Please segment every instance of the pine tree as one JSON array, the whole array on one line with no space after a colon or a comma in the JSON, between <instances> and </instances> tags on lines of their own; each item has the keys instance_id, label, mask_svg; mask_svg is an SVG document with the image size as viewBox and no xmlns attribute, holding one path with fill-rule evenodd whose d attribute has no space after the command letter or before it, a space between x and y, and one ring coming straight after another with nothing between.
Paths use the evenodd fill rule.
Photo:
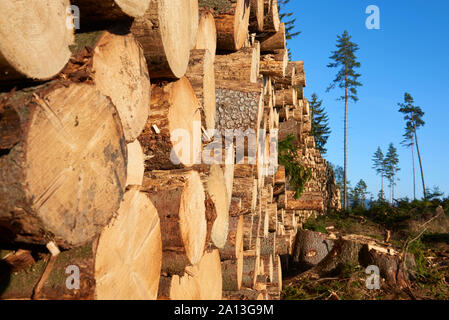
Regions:
<instances>
[{"instance_id":1,"label":"pine tree","mask_svg":"<svg viewBox=\"0 0 449 320\"><path fill-rule=\"evenodd\" d=\"M351 202L351 206L352 208L359 207L365 208L365 203L368 195L367 186L364 180L362 178L351 191L350 194Z\"/></svg>"},{"instance_id":2,"label":"pine tree","mask_svg":"<svg viewBox=\"0 0 449 320\"><path fill-rule=\"evenodd\" d=\"M373 167L371 168L375 169L377 174L381 176L381 190L379 194L379 200L384 200L383 177L384 179L385 173L385 162L384 155L380 147L378 147L378 148L374 155L372 159L373 163Z\"/></svg>"},{"instance_id":3,"label":"pine tree","mask_svg":"<svg viewBox=\"0 0 449 320\"><path fill-rule=\"evenodd\" d=\"M278 8L280 21L284 23L285 25L286 39L287 41L292 39L297 36L302 32L300 31L294 31L295 27L296 19L297 18L291 19L293 12L282 12L283 10L290 1L291 0L279 0L277 2L278 4ZM291 60L291 52L289 48L288 51L289 57ZM290 20L286 20L289 19L290 17Z\"/></svg>"},{"instance_id":4,"label":"pine tree","mask_svg":"<svg viewBox=\"0 0 449 320\"><path fill-rule=\"evenodd\" d=\"M318 100L318 96L314 93L311 97L311 99L309 102L311 112L312 124L311 134L315 139L316 146L320 151L324 155L328 150L324 147L328 139L331 132L328 121L329 121L327 114L322 106L322 100Z\"/></svg>"},{"instance_id":5,"label":"pine tree","mask_svg":"<svg viewBox=\"0 0 449 320\"><path fill-rule=\"evenodd\" d=\"M354 53L359 50L358 45L350 41L351 37L347 31L345 31L341 36L337 36L337 50L333 52L332 56L329 58L334 61L327 66L333 68L340 68L333 82L326 91L329 91L337 86L341 89L344 89L345 94L338 99L345 102L344 141L344 182L345 180L344 200L345 210L348 206L348 195L346 183L347 179L347 125L348 103L351 99L354 103L358 101L357 92L357 87L361 86L362 84L356 80L361 76L354 70L361 67Z\"/></svg>"},{"instance_id":6,"label":"pine tree","mask_svg":"<svg viewBox=\"0 0 449 320\"><path fill-rule=\"evenodd\" d=\"M389 179L390 183L391 193L391 203L393 203L394 199L394 187L396 183L395 179L397 172L401 170L400 169L398 165L399 163L399 157L397 153L397 149L394 147L393 143L390 143L388 151L385 157L385 176Z\"/></svg>"},{"instance_id":7,"label":"pine tree","mask_svg":"<svg viewBox=\"0 0 449 320\"><path fill-rule=\"evenodd\" d=\"M408 93L404 93L404 103L398 103L399 108L400 106L399 112L404 113L404 119L406 122L406 135L408 131L410 131L409 135L412 134L414 138L417 151L420 168L421 173L422 183L424 198L426 198L426 189L425 184L422 164L417 135L417 129L421 128L425 123L422 119L424 113L420 107L414 105L414 98Z\"/></svg>"},{"instance_id":8,"label":"pine tree","mask_svg":"<svg viewBox=\"0 0 449 320\"><path fill-rule=\"evenodd\" d=\"M410 148L412 156L412 165L413 185L413 190L414 200L416 200L416 184L415 169L414 148L415 143L414 140L413 128L410 126L406 126L404 136L403 134L404 139L401 143L404 147Z\"/></svg>"}]
</instances>

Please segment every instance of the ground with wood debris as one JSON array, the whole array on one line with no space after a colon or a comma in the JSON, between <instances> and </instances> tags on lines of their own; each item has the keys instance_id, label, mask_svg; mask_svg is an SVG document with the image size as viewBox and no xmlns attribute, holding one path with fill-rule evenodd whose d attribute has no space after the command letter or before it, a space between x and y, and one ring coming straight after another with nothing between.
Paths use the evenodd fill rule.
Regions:
<instances>
[{"instance_id":1,"label":"ground with wood debris","mask_svg":"<svg viewBox=\"0 0 449 320\"><path fill-rule=\"evenodd\" d=\"M402 202L393 207L385 203L373 203L369 209L360 208L350 211L336 212L321 216L316 219L310 219L303 225L303 229L310 230L324 234L327 238L336 239L350 235L358 235L364 238L371 238L373 242L387 244L398 251L411 253L414 257L414 269L406 286L391 285L381 274L380 289L368 289L366 283L369 276L362 265L348 263L335 274L331 276L304 276L307 269L296 263L292 263L285 277L282 299L289 300L421 300L449 300L449 222L448 207L449 201L445 200ZM438 204L443 210L437 209Z\"/></svg>"}]
</instances>

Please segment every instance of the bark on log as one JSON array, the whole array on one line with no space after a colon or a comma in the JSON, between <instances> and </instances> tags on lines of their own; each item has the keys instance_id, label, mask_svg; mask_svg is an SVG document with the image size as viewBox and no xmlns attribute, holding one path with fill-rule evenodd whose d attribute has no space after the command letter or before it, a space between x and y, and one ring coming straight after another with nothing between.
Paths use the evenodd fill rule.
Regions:
<instances>
[{"instance_id":1,"label":"bark on log","mask_svg":"<svg viewBox=\"0 0 449 320\"><path fill-rule=\"evenodd\" d=\"M262 0L250 0L250 10L249 31L253 33L262 32L264 28L264 1Z\"/></svg>"},{"instance_id":2,"label":"bark on log","mask_svg":"<svg viewBox=\"0 0 449 320\"><path fill-rule=\"evenodd\" d=\"M279 31L280 23L277 0L264 0L264 27L263 31L266 32L275 32Z\"/></svg>"},{"instance_id":3,"label":"bark on log","mask_svg":"<svg viewBox=\"0 0 449 320\"><path fill-rule=\"evenodd\" d=\"M240 290L242 285L243 269L243 260L244 258L242 253L236 260L228 260L222 261L222 279L223 277L222 283L223 283L222 287L224 291L235 291Z\"/></svg>"},{"instance_id":4,"label":"bark on log","mask_svg":"<svg viewBox=\"0 0 449 320\"><path fill-rule=\"evenodd\" d=\"M61 78L74 78L80 81L87 79L93 79L98 90L104 95L109 97L116 107L120 117L127 142L132 142L140 135L148 119L151 90L150 80L146 63L141 46L131 34L123 35L116 35L106 31L100 31L77 34L76 39L76 44L72 49L74 56L62 72Z\"/></svg>"},{"instance_id":5,"label":"bark on log","mask_svg":"<svg viewBox=\"0 0 449 320\"><path fill-rule=\"evenodd\" d=\"M163 85L152 85L151 112L144 130L138 139L144 149L144 153L148 157L144 167L148 171L161 169L166 170L183 167L191 167L198 159L198 157L201 153L201 116L198 107L198 102L193 89L189 81L185 77L180 80Z\"/></svg>"},{"instance_id":6,"label":"bark on log","mask_svg":"<svg viewBox=\"0 0 449 320\"><path fill-rule=\"evenodd\" d=\"M256 300L264 300L264 298L263 293L259 292L259 291L246 288L238 291L224 291L223 294L225 300L251 300L249 301Z\"/></svg>"},{"instance_id":7,"label":"bark on log","mask_svg":"<svg viewBox=\"0 0 449 320\"><path fill-rule=\"evenodd\" d=\"M281 206L280 204L280 208L283 208L287 210L315 210L321 212L324 210L324 202L321 193L315 192L304 192L298 200L294 199L295 191L286 190L285 194L279 195ZM284 201L286 204L284 208Z\"/></svg>"},{"instance_id":8,"label":"bark on log","mask_svg":"<svg viewBox=\"0 0 449 320\"><path fill-rule=\"evenodd\" d=\"M194 265L200 262L204 252L206 239L207 225L205 214L205 192L198 172L191 170L174 170L170 171L153 171L145 176L142 190L147 193L157 209L160 217L163 249L162 266L162 270L170 275L175 274L182 275L186 266L190 264Z\"/></svg>"},{"instance_id":9,"label":"bark on log","mask_svg":"<svg viewBox=\"0 0 449 320\"><path fill-rule=\"evenodd\" d=\"M272 51L277 50L286 49L286 35L285 24L281 23L277 32L268 36L264 37L260 39L261 47L261 52Z\"/></svg>"},{"instance_id":10,"label":"bark on log","mask_svg":"<svg viewBox=\"0 0 449 320\"><path fill-rule=\"evenodd\" d=\"M229 51L237 51L241 49L244 44L248 34L250 11L250 5L248 0L224 0L225 4L221 9L215 11L215 21L217 33L217 49Z\"/></svg>"},{"instance_id":11,"label":"bark on log","mask_svg":"<svg viewBox=\"0 0 449 320\"><path fill-rule=\"evenodd\" d=\"M277 90L278 89L282 89L287 87L294 86L293 80L295 79L296 75L296 64L287 60L288 61L287 65L284 77L274 77L273 80L275 82Z\"/></svg>"},{"instance_id":12,"label":"bark on log","mask_svg":"<svg viewBox=\"0 0 449 320\"><path fill-rule=\"evenodd\" d=\"M297 105L297 91L293 88L289 88L287 89L277 90L276 93L276 107L282 107L286 105Z\"/></svg>"},{"instance_id":13,"label":"bark on log","mask_svg":"<svg viewBox=\"0 0 449 320\"><path fill-rule=\"evenodd\" d=\"M127 158L125 141L120 120L111 101L99 93L93 85L67 83L65 87L61 82L56 81L41 86L2 96L0 138L0 223L2 236L10 241L23 241L43 244L54 240L59 246L68 247L82 245L92 240L110 220L119 206L126 180L126 166Z\"/></svg>"},{"instance_id":14,"label":"bark on log","mask_svg":"<svg viewBox=\"0 0 449 320\"><path fill-rule=\"evenodd\" d=\"M0 6L0 34L2 34L0 41L0 82L20 79L25 77L43 80L50 79L60 71L68 61L71 54L69 48L74 39L74 28L67 28L67 21L70 17L65 13L70 4L69 0L44 0L42 1L27 2L17 1L1 1Z\"/></svg>"},{"instance_id":15,"label":"bark on log","mask_svg":"<svg viewBox=\"0 0 449 320\"><path fill-rule=\"evenodd\" d=\"M254 212L255 208L255 204L257 200L257 188L255 188L255 181L254 177L249 177L247 178L234 178L233 190L232 195L234 197L239 197L242 202L242 213L249 213Z\"/></svg>"},{"instance_id":16,"label":"bark on log","mask_svg":"<svg viewBox=\"0 0 449 320\"><path fill-rule=\"evenodd\" d=\"M151 78L163 78L178 79L184 76L188 65L192 39L192 19L190 13L190 1L180 0L155 0L150 2L149 8L145 13L143 17L139 17L135 19L131 27L131 31L142 45L144 49L144 54L147 60Z\"/></svg>"},{"instance_id":17,"label":"bark on log","mask_svg":"<svg viewBox=\"0 0 449 320\"><path fill-rule=\"evenodd\" d=\"M276 255L274 260L273 271L273 279L271 282L274 286L275 284L277 289L280 293L281 292L283 288L282 285L282 269L281 260L279 255Z\"/></svg>"},{"instance_id":18,"label":"bark on log","mask_svg":"<svg viewBox=\"0 0 449 320\"><path fill-rule=\"evenodd\" d=\"M198 31L197 41L195 49L205 49L209 50L213 61L215 61L216 50L217 46L217 34L216 30L215 21L213 15L210 11L201 8L199 14L200 12Z\"/></svg>"},{"instance_id":19,"label":"bark on log","mask_svg":"<svg viewBox=\"0 0 449 320\"><path fill-rule=\"evenodd\" d=\"M200 50L192 50L190 53L190 59L188 68L186 74L187 79L190 81L199 103L199 107L201 108L201 115L202 125L206 130L215 129L216 105L215 94L215 79L214 64L212 55L207 49L202 49Z\"/></svg>"},{"instance_id":20,"label":"bark on log","mask_svg":"<svg viewBox=\"0 0 449 320\"><path fill-rule=\"evenodd\" d=\"M37 298L54 300L58 299L117 299L122 300L153 299L157 297L161 263L161 237L159 219L156 209L146 195L134 188L126 192L116 217L102 232L98 240L80 247L61 252L57 257L53 267ZM7 286L0 295L1 299L29 299L33 293L33 289L40 278L45 268L46 263L43 258L35 264L32 269L25 269L17 273L12 274ZM68 268L74 265L78 266L80 271L80 281L78 290L69 289L66 284Z\"/></svg>"},{"instance_id":21,"label":"bark on log","mask_svg":"<svg viewBox=\"0 0 449 320\"><path fill-rule=\"evenodd\" d=\"M78 19L80 19L80 26L82 31L93 30L100 28L105 28L109 26L115 25L118 23L129 23L133 18L142 16L149 7L151 0L71 0L71 4L76 6L79 8Z\"/></svg>"},{"instance_id":22,"label":"bark on log","mask_svg":"<svg viewBox=\"0 0 449 320\"><path fill-rule=\"evenodd\" d=\"M223 55L217 55L215 58L215 76L218 81L224 80L244 82L257 83L259 73L260 51L260 46L258 42L251 48L243 48L237 52Z\"/></svg>"},{"instance_id":23,"label":"bark on log","mask_svg":"<svg viewBox=\"0 0 449 320\"><path fill-rule=\"evenodd\" d=\"M232 218L233 217L240 215L242 208L242 202L240 198L236 197L232 197L231 200L231 202L229 214ZM232 191L231 192L232 194Z\"/></svg>"},{"instance_id":24,"label":"bark on log","mask_svg":"<svg viewBox=\"0 0 449 320\"><path fill-rule=\"evenodd\" d=\"M298 86L305 87L306 85L305 74L304 65L304 61L295 61L297 62L293 62L296 66L296 70L295 75L293 78L293 86Z\"/></svg>"}]
</instances>

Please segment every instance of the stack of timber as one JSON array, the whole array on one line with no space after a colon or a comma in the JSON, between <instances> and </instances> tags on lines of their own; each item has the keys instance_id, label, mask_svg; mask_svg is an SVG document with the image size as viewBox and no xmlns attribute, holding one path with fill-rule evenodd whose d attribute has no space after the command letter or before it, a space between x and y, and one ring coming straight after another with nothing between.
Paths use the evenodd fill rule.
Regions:
<instances>
[{"instance_id":1,"label":"stack of timber","mask_svg":"<svg viewBox=\"0 0 449 320\"><path fill-rule=\"evenodd\" d=\"M285 40L285 26L279 20L277 0L58 0L26 6L11 0L5 0L0 6L0 46L0 299L280 299L285 256L291 254L301 215L308 210L324 211L331 206L339 205L338 194L334 194L325 162L310 139L310 111L301 91L305 85L304 62L289 62ZM298 137L301 161L314 168L314 179L307 185L304 197L297 204L292 198L285 173L277 161L277 139L293 130ZM82 17L81 29L75 28L77 16L66 15L70 5L78 6ZM16 25L35 16L31 23Z\"/></svg>"}]
</instances>

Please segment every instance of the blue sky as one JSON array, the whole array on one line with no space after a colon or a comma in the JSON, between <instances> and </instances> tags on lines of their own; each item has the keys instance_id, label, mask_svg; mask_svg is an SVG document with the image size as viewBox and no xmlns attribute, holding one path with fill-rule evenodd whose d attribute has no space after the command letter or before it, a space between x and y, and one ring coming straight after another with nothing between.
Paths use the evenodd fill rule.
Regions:
<instances>
[{"instance_id":1,"label":"blue sky","mask_svg":"<svg viewBox=\"0 0 449 320\"><path fill-rule=\"evenodd\" d=\"M372 156L379 145L386 154L389 143L394 143L399 153L401 169L395 197L413 197L412 166L411 151L400 145L404 128L403 116L398 111L397 103L403 101L404 92L409 92L424 112L425 126L418 131L426 187L439 186L447 197L449 193L449 96L449 0L375 0L371 1L355 0L291 0L284 11L293 12L296 19L296 29L303 31L298 37L289 41L288 45L292 52L292 60L304 60L307 85L304 92L307 99L315 92L323 102L330 119L331 134L327 146L328 152L325 159L342 167L344 158L344 103L335 100L343 93L337 88L326 94L326 89L335 77L336 69L327 68L331 51L335 50L337 35L347 30L360 48L356 55L361 63L360 80L364 85L358 89L359 102L349 104L348 131L348 179L353 187L362 177L366 182L369 190L376 198L380 187L380 180L372 168ZM377 5L380 10L380 30L368 30L364 23L369 15L364 12L369 5ZM417 166L417 196L421 198L422 192L420 176Z\"/></svg>"}]
</instances>

